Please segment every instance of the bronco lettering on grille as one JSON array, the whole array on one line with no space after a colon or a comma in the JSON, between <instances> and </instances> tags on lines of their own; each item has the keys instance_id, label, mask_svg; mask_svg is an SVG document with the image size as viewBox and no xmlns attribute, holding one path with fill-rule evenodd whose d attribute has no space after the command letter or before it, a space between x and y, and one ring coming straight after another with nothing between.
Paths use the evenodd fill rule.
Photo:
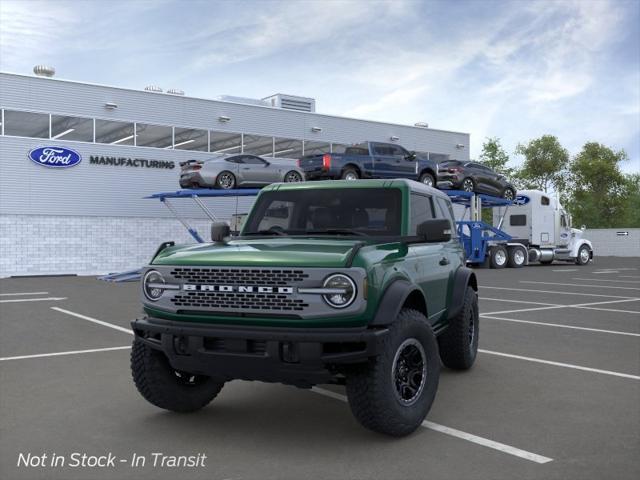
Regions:
<instances>
[{"instance_id":1,"label":"bronco lettering on grille","mask_svg":"<svg viewBox=\"0 0 640 480\"><path fill-rule=\"evenodd\" d=\"M267 294L271 293L276 294L293 294L294 290L293 287L287 287L255 286L233 285L223 285L183 284L183 290L188 291L213 292L234 293L263 293Z\"/></svg>"}]
</instances>

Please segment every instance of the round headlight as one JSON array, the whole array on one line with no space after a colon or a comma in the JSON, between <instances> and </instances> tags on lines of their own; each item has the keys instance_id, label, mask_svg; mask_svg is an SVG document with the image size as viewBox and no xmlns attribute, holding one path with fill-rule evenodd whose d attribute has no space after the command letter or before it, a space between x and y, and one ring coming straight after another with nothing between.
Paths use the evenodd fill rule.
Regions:
<instances>
[{"instance_id":1,"label":"round headlight","mask_svg":"<svg viewBox=\"0 0 640 480\"><path fill-rule=\"evenodd\" d=\"M348 276L341 274L335 274L326 278L323 288L333 291L330 293L325 293L323 296L324 300L333 308L344 308L350 305L354 301L357 292L355 284Z\"/></svg>"},{"instance_id":2,"label":"round headlight","mask_svg":"<svg viewBox=\"0 0 640 480\"><path fill-rule=\"evenodd\" d=\"M149 270L145 275L143 281L143 291L146 298L152 301L156 301L162 296L164 292L164 288L159 288L158 285L160 284L164 284L165 280L159 272L154 270Z\"/></svg>"}]
</instances>

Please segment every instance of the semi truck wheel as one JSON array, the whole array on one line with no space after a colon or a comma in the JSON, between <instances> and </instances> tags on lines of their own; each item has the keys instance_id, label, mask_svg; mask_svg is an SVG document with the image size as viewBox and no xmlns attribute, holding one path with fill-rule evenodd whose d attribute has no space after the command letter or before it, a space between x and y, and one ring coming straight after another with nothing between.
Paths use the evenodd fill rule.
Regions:
<instances>
[{"instance_id":1,"label":"semi truck wheel","mask_svg":"<svg viewBox=\"0 0 640 480\"><path fill-rule=\"evenodd\" d=\"M504 268L507 264L508 260L508 256L507 251L505 247L501 245L498 245L491 247L490 256L490 267L496 269Z\"/></svg>"},{"instance_id":2,"label":"semi truck wheel","mask_svg":"<svg viewBox=\"0 0 640 480\"><path fill-rule=\"evenodd\" d=\"M508 247L508 266L512 268L519 268L525 265L527 253L522 247Z\"/></svg>"},{"instance_id":3,"label":"semi truck wheel","mask_svg":"<svg viewBox=\"0 0 640 480\"><path fill-rule=\"evenodd\" d=\"M366 366L357 367L346 376L346 387L350 408L357 420L365 427L373 431L393 436L405 436L416 430L421 424L430 409L435 397L439 381L440 363L437 340L425 316L414 309L402 309L383 342L382 352Z\"/></svg>"},{"instance_id":4,"label":"semi truck wheel","mask_svg":"<svg viewBox=\"0 0 640 480\"><path fill-rule=\"evenodd\" d=\"M224 382L215 380L210 377L180 372L172 368L166 356L161 352L153 349L139 340L134 340L131 353L131 365L133 380L140 394L149 402L157 407L172 411L185 413L196 411L206 406L215 398L224 386Z\"/></svg>"},{"instance_id":5,"label":"semi truck wheel","mask_svg":"<svg viewBox=\"0 0 640 480\"><path fill-rule=\"evenodd\" d=\"M463 370L471 368L476 358L478 346L479 322L479 313L477 292L467 285L463 305L458 315L450 321L448 328L438 338L440 357L444 365L453 369Z\"/></svg>"},{"instance_id":6,"label":"semi truck wheel","mask_svg":"<svg viewBox=\"0 0 640 480\"><path fill-rule=\"evenodd\" d=\"M578 254L576 258L576 264L581 265L585 265L589 263L590 257L590 250L588 246L586 245L582 245L579 249Z\"/></svg>"}]
</instances>

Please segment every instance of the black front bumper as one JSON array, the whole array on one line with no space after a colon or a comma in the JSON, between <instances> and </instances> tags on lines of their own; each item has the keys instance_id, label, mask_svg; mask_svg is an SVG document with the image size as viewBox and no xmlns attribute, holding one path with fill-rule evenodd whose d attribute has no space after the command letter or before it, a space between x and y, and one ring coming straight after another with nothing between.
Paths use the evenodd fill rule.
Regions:
<instances>
[{"instance_id":1,"label":"black front bumper","mask_svg":"<svg viewBox=\"0 0 640 480\"><path fill-rule=\"evenodd\" d=\"M225 380L238 379L285 383L305 387L335 381L343 366L365 362L379 353L382 338L388 333L388 329L350 328L335 329L315 328L287 328L232 326L178 322L146 317L131 322L136 339L165 354L173 368L191 373L224 378Z\"/></svg>"}]
</instances>

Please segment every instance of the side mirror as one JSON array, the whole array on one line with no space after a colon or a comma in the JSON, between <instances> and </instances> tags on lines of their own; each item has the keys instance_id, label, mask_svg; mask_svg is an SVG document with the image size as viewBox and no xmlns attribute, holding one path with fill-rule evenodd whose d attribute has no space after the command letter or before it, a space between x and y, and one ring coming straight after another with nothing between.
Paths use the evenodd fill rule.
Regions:
<instances>
[{"instance_id":1,"label":"side mirror","mask_svg":"<svg viewBox=\"0 0 640 480\"><path fill-rule=\"evenodd\" d=\"M432 243L445 242L449 241L451 238L451 222L446 219L431 219L420 223L417 227L417 236L421 238L426 242Z\"/></svg>"},{"instance_id":2,"label":"side mirror","mask_svg":"<svg viewBox=\"0 0 640 480\"><path fill-rule=\"evenodd\" d=\"M211 229L211 238L214 243L225 243L225 239L230 236L230 226L223 222L217 222L212 224Z\"/></svg>"},{"instance_id":3,"label":"side mirror","mask_svg":"<svg viewBox=\"0 0 640 480\"><path fill-rule=\"evenodd\" d=\"M583 231L586 230L586 225L583 224L581 227L582 232Z\"/></svg>"},{"instance_id":4,"label":"side mirror","mask_svg":"<svg viewBox=\"0 0 640 480\"><path fill-rule=\"evenodd\" d=\"M416 152L414 151L410 151L406 157L404 157L408 160L412 161L416 159Z\"/></svg>"}]
</instances>

